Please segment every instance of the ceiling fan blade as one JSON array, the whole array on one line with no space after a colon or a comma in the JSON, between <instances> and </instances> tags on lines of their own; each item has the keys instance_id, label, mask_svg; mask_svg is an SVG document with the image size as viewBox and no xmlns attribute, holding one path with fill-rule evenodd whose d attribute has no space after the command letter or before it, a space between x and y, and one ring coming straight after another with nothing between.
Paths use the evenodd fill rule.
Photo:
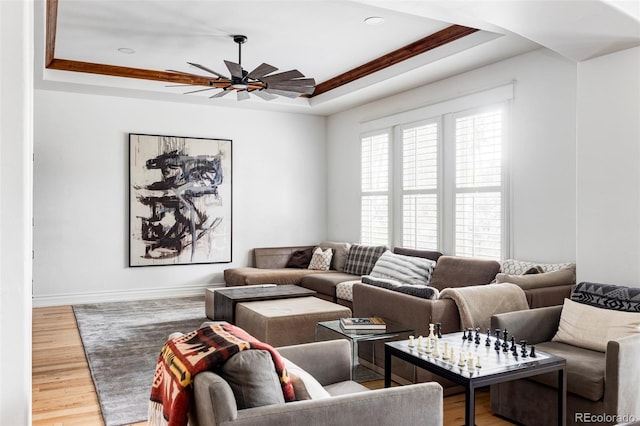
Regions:
<instances>
[{"instance_id":1,"label":"ceiling fan blade","mask_svg":"<svg viewBox=\"0 0 640 426\"><path fill-rule=\"evenodd\" d=\"M247 91L241 90L242 91L237 91L237 100L240 101L249 99L250 97L249 93Z\"/></svg>"},{"instance_id":2,"label":"ceiling fan blade","mask_svg":"<svg viewBox=\"0 0 640 426\"><path fill-rule=\"evenodd\" d=\"M289 98L294 99L300 96L300 93L296 92L282 90L274 89L265 89L266 92L271 94L283 96Z\"/></svg>"},{"instance_id":3,"label":"ceiling fan blade","mask_svg":"<svg viewBox=\"0 0 640 426\"><path fill-rule=\"evenodd\" d=\"M270 101L276 99L277 97L276 95L268 93L262 90L257 90L252 92L254 94L266 101Z\"/></svg>"},{"instance_id":4,"label":"ceiling fan blade","mask_svg":"<svg viewBox=\"0 0 640 426\"><path fill-rule=\"evenodd\" d=\"M278 70L279 69L271 65L264 63L262 63L262 64L248 74L248 77L255 79L260 79L268 74Z\"/></svg>"},{"instance_id":5,"label":"ceiling fan blade","mask_svg":"<svg viewBox=\"0 0 640 426\"><path fill-rule=\"evenodd\" d=\"M280 81L270 82L269 84L270 86L281 85L288 85L293 87L314 86L315 86L315 80L312 78L306 78L302 79L296 79L292 80Z\"/></svg>"},{"instance_id":6,"label":"ceiling fan blade","mask_svg":"<svg viewBox=\"0 0 640 426\"><path fill-rule=\"evenodd\" d=\"M231 92L232 92L232 90L228 90L224 89L222 91L210 97L210 99L213 98L219 98L226 95Z\"/></svg>"},{"instance_id":7,"label":"ceiling fan blade","mask_svg":"<svg viewBox=\"0 0 640 426\"><path fill-rule=\"evenodd\" d=\"M243 77L242 67L238 64L225 60L225 63L232 76L232 77L236 77L242 79Z\"/></svg>"},{"instance_id":8,"label":"ceiling fan blade","mask_svg":"<svg viewBox=\"0 0 640 426\"><path fill-rule=\"evenodd\" d=\"M210 87L206 88L182 93L184 94L189 94L199 92L211 90L216 89L215 87Z\"/></svg>"},{"instance_id":9,"label":"ceiling fan blade","mask_svg":"<svg viewBox=\"0 0 640 426\"><path fill-rule=\"evenodd\" d=\"M289 80L297 78L301 78L305 77L299 70L295 70L288 71L263 77L262 80L268 83L271 82Z\"/></svg>"},{"instance_id":10,"label":"ceiling fan blade","mask_svg":"<svg viewBox=\"0 0 640 426\"><path fill-rule=\"evenodd\" d=\"M228 77L226 77L220 74L215 71L208 68L202 65L196 63L186 62L190 65L197 68L210 73L219 77L219 78L228 79Z\"/></svg>"},{"instance_id":11,"label":"ceiling fan blade","mask_svg":"<svg viewBox=\"0 0 640 426\"><path fill-rule=\"evenodd\" d=\"M292 86L285 84L279 84L275 85L269 85L269 90L279 90L298 93L299 94L306 94L311 95L315 90L315 86Z\"/></svg>"}]
</instances>

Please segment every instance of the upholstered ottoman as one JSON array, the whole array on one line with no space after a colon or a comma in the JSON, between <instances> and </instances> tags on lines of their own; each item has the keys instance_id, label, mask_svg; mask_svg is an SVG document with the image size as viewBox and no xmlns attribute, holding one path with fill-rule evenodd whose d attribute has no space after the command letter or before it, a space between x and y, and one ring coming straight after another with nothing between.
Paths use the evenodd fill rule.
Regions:
<instances>
[{"instance_id":1,"label":"upholstered ottoman","mask_svg":"<svg viewBox=\"0 0 640 426\"><path fill-rule=\"evenodd\" d=\"M282 299L240 303L236 304L236 324L258 339L273 346L284 346L311 342L315 341L315 327L318 322L338 319L351 316L351 310L346 307L314 297L301 297L293 299Z\"/></svg>"}]
</instances>

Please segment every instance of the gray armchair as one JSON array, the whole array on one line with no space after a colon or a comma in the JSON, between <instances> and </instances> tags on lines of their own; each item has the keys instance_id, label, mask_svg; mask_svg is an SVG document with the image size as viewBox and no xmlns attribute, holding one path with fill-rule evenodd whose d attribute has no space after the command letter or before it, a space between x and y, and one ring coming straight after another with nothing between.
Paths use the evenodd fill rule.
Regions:
<instances>
[{"instance_id":1,"label":"gray armchair","mask_svg":"<svg viewBox=\"0 0 640 426\"><path fill-rule=\"evenodd\" d=\"M605 353L554 341L552 337L557 333L563 306L555 306L495 315L491 319L492 329L507 329L511 335L535 345L537 349L566 359L567 389L567 425L586 424L612 424L640 421L640 334L607 341ZM491 386L491 408L494 413L528 426L555 424L557 405L556 393L557 377L549 375L541 375L528 379L523 379Z\"/></svg>"},{"instance_id":2,"label":"gray armchair","mask_svg":"<svg viewBox=\"0 0 640 426\"><path fill-rule=\"evenodd\" d=\"M351 345L345 340L335 340L277 348L280 354L312 375L330 394L331 398L305 400L238 410L232 389L222 377L211 371L198 374L194 379L194 394L195 406L191 410L190 424L202 426L225 425L243 425L280 426L304 424L308 426L349 425L406 425L417 424L439 426L443 424L443 400L442 387L436 383L428 383L375 390L370 390L351 380Z\"/></svg>"}]
</instances>

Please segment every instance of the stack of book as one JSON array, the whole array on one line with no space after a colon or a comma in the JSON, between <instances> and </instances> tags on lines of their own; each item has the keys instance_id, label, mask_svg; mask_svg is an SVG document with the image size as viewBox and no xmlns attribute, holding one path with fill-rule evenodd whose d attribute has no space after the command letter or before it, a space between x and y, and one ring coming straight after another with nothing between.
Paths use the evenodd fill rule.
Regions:
<instances>
[{"instance_id":1,"label":"stack of book","mask_svg":"<svg viewBox=\"0 0 640 426\"><path fill-rule=\"evenodd\" d=\"M363 318L341 318L340 323L341 327L345 330L386 330L386 323L381 318L377 317Z\"/></svg>"}]
</instances>

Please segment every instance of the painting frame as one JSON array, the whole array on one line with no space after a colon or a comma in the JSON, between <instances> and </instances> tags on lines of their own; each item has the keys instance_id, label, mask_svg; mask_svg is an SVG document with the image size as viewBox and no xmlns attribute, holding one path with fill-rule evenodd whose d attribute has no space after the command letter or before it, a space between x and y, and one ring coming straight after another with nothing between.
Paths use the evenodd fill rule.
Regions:
<instances>
[{"instance_id":1,"label":"painting frame","mask_svg":"<svg viewBox=\"0 0 640 426\"><path fill-rule=\"evenodd\" d=\"M233 178L232 169L232 139L226 139L129 133L129 267L228 263L232 261Z\"/></svg>"}]
</instances>

